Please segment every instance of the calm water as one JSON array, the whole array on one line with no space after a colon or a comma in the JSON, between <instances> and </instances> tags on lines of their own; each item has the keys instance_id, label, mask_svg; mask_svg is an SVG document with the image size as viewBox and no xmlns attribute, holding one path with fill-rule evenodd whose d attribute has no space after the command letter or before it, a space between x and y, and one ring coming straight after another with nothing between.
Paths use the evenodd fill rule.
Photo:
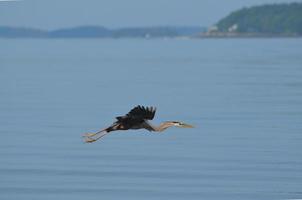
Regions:
<instances>
[{"instance_id":1,"label":"calm water","mask_svg":"<svg viewBox=\"0 0 302 200\"><path fill-rule=\"evenodd\" d=\"M0 199L11 200L37 200L68 199L72 200L165 199L178 200L189 199L302 199L302 39L173 40L70 40L0 40L0 150ZM83 144L81 136L84 132L97 130L111 124L115 116L124 114L137 104L157 106L156 124L166 120L178 120L194 124L196 129L169 129L163 134L150 133L143 130L114 133L93 144Z\"/></svg>"}]
</instances>

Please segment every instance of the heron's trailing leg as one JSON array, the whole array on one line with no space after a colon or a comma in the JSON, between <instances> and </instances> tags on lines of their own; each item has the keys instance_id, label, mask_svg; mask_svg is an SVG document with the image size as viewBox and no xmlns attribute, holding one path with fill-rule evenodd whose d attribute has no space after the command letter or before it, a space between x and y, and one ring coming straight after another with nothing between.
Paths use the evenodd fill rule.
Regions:
<instances>
[{"instance_id":1,"label":"heron's trailing leg","mask_svg":"<svg viewBox=\"0 0 302 200\"><path fill-rule=\"evenodd\" d=\"M96 135L98 133L87 133L82 136L84 137L92 137Z\"/></svg>"},{"instance_id":2,"label":"heron's trailing leg","mask_svg":"<svg viewBox=\"0 0 302 200\"><path fill-rule=\"evenodd\" d=\"M88 133L83 136L85 138L85 142L87 143L91 143L96 141L108 133L106 130L106 129L99 131L95 133Z\"/></svg>"}]
</instances>

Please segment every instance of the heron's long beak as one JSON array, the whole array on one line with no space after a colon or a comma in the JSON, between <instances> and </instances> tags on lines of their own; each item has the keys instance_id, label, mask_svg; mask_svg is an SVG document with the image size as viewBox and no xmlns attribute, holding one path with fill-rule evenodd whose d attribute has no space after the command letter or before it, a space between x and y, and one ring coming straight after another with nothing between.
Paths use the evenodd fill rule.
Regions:
<instances>
[{"instance_id":1,"label":"heron's long beak","mask_svg":"<svg viewBox=\"0 0 302 200\"><path fill-rule=\"evenodd\" d=\"M188 124L182 123L181 127L184 128L194 128L194 126Z\"/></svg>"}]
</instances>

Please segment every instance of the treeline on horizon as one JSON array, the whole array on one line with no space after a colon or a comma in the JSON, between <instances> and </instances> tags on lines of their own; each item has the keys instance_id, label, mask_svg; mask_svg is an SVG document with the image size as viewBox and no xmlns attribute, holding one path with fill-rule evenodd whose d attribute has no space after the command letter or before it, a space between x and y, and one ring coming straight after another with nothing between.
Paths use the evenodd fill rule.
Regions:
<instances>
[{"instance_id":1,"label":"treeline on horizon","mask_svg":"<svg viewBox=\"0 0 302 200\"><path fill-rule=\"evenodd\" d=\"M0 26L0 37L5 38L121 38L125 37L130 38L151 38L172 37L193 36L205 30L205 27L193 26L165 26L143 27L132 27L126 28L110 29L100 26L80 26L76 27L59 29L51 31L29 28L20 27Z\"/></svg>"},{"instance_id":2,"label":"treeline on horizon","mask_svg":"<svg viewBox=\"0 0 302 200\"><path fill-rule=\"evenodd\" d=\"M216 24L218 31L223 32L229 32L231 27L235 25L236 27L236 32L241 33L256 33L279 34L298 35L302 35L302 3L292 3L288 4L275 4L256 6L248 8L244 8L231 13L226 17L222 19Z\"/></svg>"}]
</instances>

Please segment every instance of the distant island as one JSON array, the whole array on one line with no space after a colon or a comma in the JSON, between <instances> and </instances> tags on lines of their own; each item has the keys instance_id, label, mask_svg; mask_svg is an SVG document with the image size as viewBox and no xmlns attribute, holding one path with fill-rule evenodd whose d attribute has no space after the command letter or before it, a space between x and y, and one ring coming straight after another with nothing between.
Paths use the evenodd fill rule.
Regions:
<instances>
[{"instance_id":1,"label":"distant island","mask_svg":"<svg viewBox=\"0 0 302 200\"><path fill-rule=\"evenodd\" d=\"M110 29L100 26L81 26L69 28L66 28L49 31L37 29L20 27L0 26L0 38L148 38L171 38L190 37L195 36L206 30L206 28L197 26L165 26L143 27L130 27L126 28Z\"/></svg>"},{"instance_id":2,"label":"distant island","mask_svg":"<svg viewBox=\"0 0 302 200\"><path fill-rule=\"evenodd\" d=\"M164 26L142 27L130 27L111 29L101 26L79 26L75 27L58 29L49 31L45 30L22 27L0 26L0 38L46 38L50 39L54 38L142 38L146 39L161 38L206 38L229 37L302 37L302 3L286 3L282 4L271 4L249 7L251 8L243 8L233 12L220 20L214 25L208 28L209 29L199 26Z\"/></svg>"},{"instance_id":3,"label":"distant island","mask_svg":"<svg viewBox=\"0 0 302 200\"><path fill-rule=\"evenodd\" d=\"M256 6L248 8L244 8L231 13L226 17L222 19L215 25L211 27L205 32L201 34L201 37L302 37L302 3L291 3L289 4L272 4L268 5Z\"/></svg>"}]
</instances>

